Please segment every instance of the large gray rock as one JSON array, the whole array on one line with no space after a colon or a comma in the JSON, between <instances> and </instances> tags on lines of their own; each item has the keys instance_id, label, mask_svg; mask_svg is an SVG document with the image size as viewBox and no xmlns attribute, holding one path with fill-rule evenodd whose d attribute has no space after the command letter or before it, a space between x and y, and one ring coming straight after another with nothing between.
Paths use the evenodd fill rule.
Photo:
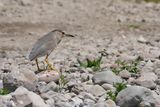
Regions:
<instances>
[{"instance_id":1,"label":"large gray rock","mask_svg":"<svg viewBox=\"0 0 160 107\"><path fill-rule=\"evenodd\" d=\"M158 79L157 74L156 76L154 72L152 72L146 71L148 72L143 71L142 73L141 71L141 76L137 79L135 81L136 84L147 88L154 89L156 88L156 84L154 82Z\"/></svg>"},{"instance_id":2,"label":"large gray rock","mask_svg":"<svg viewBox=\"0 0 160 107\"><path fill-rule=\"evenodd\" d=\"M99 72L94 75L92 79L95 84L97 84L101 85L105 83L113 84L122 82L122 79L114 74L112 71L108 70L106 71Z\"/></svg>"},{"instance_id":3,"label":"large gray rock","mask_svg":"<svg viewBox=\"0 0 160 107\"><path fill-rule=\"evenodd\" d=\"M49 107L49 105L45 104L43 100L40 96L33 92L29 91L25 88L23 87L18 87L20 88L16 89L16 91L12 93L11 94L14 102L16 102L16 107L26 107L24 106L29 107L27 106L36 107Z\"/></svg>"},{"instance_id":4,"label":"large gray rock","mask_svg":"<svg viewBox=\"0 0 160 107\"><path fill-rule=\"evenodd\" d=\"M155 107L160 107L160 96L157 95L152 92L151 90L144 87L138 86L131 86L123 90L119 93L118 94L116 98L116 102L118 106L119 105L121 107L138 107L143 104L144 107ZM144 105L144 104L148 104L145 106ZM147 106L148 105L149 103L149 106Z\"/></svg>"},{"instance_id":5,"label":"large gray rock","mask_svg":"<svg viewBox=\"0 0 160 107\"><path fill-rule=\"evenodd\" d=\"M12 72L5 75L4 74L3 81L4 87L8 87L7 88L12 90L10 90L11 92L15 91L15 89L19 86L23 86L28 89L32 91L35 91L36 90L36 86L38 82L38 79L34 72L26 69L25 71L25 69L22 71L17 71L19 70L15 71L13 70Z\"/></svg>"}]
</instances>

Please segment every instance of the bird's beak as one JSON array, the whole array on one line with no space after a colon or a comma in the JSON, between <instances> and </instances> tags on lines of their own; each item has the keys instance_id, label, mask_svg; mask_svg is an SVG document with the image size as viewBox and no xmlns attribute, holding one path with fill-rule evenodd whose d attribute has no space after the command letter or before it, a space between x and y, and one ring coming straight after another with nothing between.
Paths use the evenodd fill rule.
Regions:
<instances>
[{"instance_id":1,"label":"bird's beak","mask_svg":"<svg viewBox=\"0 0 160 107\"><path fill-rule=\"evenodd\" d=\"M70 37L76 37L73 35L69 34L65 34L65 36Z\"/></svg>"}]
</instances>

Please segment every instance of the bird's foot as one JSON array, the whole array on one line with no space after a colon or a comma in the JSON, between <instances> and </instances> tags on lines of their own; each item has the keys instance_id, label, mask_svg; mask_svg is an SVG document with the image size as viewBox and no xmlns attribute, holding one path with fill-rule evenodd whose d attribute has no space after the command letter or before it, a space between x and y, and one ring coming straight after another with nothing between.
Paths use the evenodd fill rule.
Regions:
<instances>
[{"instance_id":1,"label":"bird's foot","mask_svg":"<svg viewBox=\"0 0 160 107\"><path fill-rule=\"evenodd\" d=\"M46 69L49 67L48 72L50 72L52 70L57 72L60 73L60 71L50 64L49 63Z\"/></svg>"}]
</instances>

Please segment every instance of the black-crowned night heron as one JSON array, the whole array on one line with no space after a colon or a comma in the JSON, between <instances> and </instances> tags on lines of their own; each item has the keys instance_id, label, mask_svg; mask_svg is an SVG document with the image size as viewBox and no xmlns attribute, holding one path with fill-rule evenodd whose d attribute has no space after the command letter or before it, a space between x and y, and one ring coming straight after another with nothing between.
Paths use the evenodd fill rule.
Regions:
<instances>
[{"instance_id":1,"label":"black-crowned night heron","mask_svg":"<svg viewBox=\"0 0 160 107\"><path fill-rule=\"evenodd\" d=\"M63 31L59 30L54 30L50 32L39 39L34 45L29 55L29 58L31 61L34 60L36 61L36 64L39 72L40 71L43 69L40 69L38 62L38 58L44 56L46 56L45 61L50 69L53 70L58 71L55 67L50 64L48 60L48 57L51 53L57 46L59 44L63 37L67 36L70 37L74 37L74 36L69 34L65 34Z\"/></svg>"}]
</instances>

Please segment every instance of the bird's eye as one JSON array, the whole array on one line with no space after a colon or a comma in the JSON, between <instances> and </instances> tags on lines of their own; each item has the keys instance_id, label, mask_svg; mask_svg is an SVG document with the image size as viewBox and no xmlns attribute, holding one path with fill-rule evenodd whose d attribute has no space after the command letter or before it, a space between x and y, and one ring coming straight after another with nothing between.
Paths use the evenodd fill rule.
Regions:
<instances>
[{"instance_id":1,"label":"bird's eye","mask_svg":"<svg viewBox=\"0 0 160 107\"><path fill-rule=\"evenodd\" d=\"M62 32L63 35L66 33Z\"/></svg>"}]
</instances>

